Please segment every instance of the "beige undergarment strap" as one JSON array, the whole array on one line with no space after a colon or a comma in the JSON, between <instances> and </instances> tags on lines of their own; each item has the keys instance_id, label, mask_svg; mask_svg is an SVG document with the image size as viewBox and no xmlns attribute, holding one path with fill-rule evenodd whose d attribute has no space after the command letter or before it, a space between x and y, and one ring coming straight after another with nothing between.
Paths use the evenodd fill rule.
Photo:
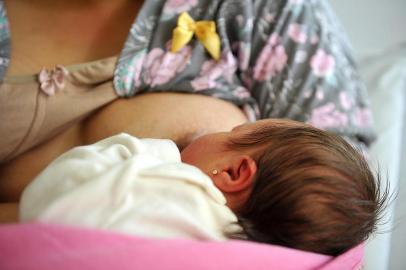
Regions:
<instances>
[{"instance_id":1,"label":"beige undergarment strap","mask_svg":"<svg viewBox=\"0 0 406 270\"><path fill-rule=\"evenodd\" d=\"M32 75L6 78L0 87L0 162L11 159L66 129L84 118L92 112L117 98L113 86L113 76L117 58L111 57L101 60L67 67L69 73L65 78L65 88L54 95L49 96L40 89L37 77Z\"/></svg>"}]
</instances>

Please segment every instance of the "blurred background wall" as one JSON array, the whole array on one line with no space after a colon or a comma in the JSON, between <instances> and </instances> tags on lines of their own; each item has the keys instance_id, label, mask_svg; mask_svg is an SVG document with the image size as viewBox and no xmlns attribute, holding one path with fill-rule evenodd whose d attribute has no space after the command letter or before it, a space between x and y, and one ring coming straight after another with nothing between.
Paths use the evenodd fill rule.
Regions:
<instances>
[{"instance_id":1,"label":"blurred background wall","mask_svg":"<svg viewBox=\"0 0 406 270\"><path fill-rule=\"evenodd\" d=\"M357 56L361 57L379 52L402 42L406 42L406 0L330 0L331 4L341 20L354 47Z\"/></svg>"},{"instance_id":2,"label":"blurred background wall","mask_svg":"<svg viewBox=\"0 0 406 270\"><path fill-rule=\"evenodd\" d=\"M367 243L365 260L366 270L401 270L406 269L406 151L406 40L406 0L329 0L342 23L351 41L359 64L360 72L365 81L369 91L378 134L378 139L371 149L372 161L379 164L382 175L385 179L387 171L392 191L397 192L397 199L389 206L385 225L380 226L381 231L389 231L391 232L379 235Z\"/></svg>"}]
</instances>

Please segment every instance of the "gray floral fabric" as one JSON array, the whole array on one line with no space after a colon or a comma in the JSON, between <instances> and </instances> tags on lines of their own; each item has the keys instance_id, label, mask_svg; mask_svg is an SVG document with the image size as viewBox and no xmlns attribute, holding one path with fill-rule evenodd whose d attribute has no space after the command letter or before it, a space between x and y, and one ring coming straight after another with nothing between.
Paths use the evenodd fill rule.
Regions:
<instances>
[{"instance_id":1,"label":"gray floral fabric","mask_svg":"<svg viewBox=\"0 0 406 270\"><path fill-rule=\"evenodd\" d=\"M10 55L10 37L8 23L4 7L4 2L0 0L0 79L4 77L9 63Z\"/></svg>"},{"instance_id":2,"label":"gray floral fabric","mask_svg":"<svg viewBox=\"0 0 406 270\"><path fill-rule=\"evenodd\" d=\"M115 72L114 81L115 90L119 96L128 97L147 92L172 91L209 95L229 101L241 107L251 120L267 118L288 118L308 123L317 127L335 132L355 142L368 145L373 139L372 119L365 88L357 73L352 54L352 50L338 21L328 5L328 1L318 0L146 0L133 25L119 58ZM173 28L176 28L178 16L185 11L196 21L205 20L213 20L221 40L221 58L217 61L211 58L201 43L195 38L177 53L170 52ZM0 59L4 64L0 72L7 66L9 54L9 32L0 30ZM0 3L0 21L7 27L3 6Z\"/></svg>"},{"instance_id":3,"label":"gray floral fabric","mask_svg":"<svg viewBox=\"0 0 406 270\"><path fill-rule=\"evenodd\" d=\"M309 123L317 127L335 132L354 141L369 144L373 139L372 120L365 88L357 73L352 54L352 50L338 21L325 0L258 0L254 1L240 0L207 1L201 0L156 0L146 2L131 30L130 35L120 57L115 76L115 87L119 95L129 97L143 92L160 91L171 91L190 92L218 97L241 106L252 120L263 118L288 118ZM215 20L221 40L222 57L219 61L214 61L195 38L178 53L170 53L172 30L176 27L178 15L184 11L188 12L194 20Z\"/></svg>"}]
</instances>

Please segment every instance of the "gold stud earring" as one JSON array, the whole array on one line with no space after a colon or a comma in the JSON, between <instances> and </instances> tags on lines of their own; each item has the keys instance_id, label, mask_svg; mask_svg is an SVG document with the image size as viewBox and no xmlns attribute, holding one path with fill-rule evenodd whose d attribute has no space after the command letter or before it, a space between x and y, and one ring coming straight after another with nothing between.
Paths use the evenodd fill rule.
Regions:
<instances>
[{"instance_id":1,"label":"gold stud earring","mask_svg":"<svg viewBox=\"0 0 406 270\"><path fill-rule=\"evenodd\" d=\"M218 174L218 170L214 169L212 172L213 175L217 175Z\"/></svg>"}]
</instances>

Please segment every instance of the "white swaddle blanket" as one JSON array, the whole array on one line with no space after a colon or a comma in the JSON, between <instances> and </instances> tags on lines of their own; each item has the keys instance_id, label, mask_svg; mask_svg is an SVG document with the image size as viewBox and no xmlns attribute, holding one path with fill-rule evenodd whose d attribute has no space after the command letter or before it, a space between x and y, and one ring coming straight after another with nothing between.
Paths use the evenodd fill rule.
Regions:
<instances>
[{"instance_id":1,"label":"white swaddle blanket","mask_svg":"<svg viewBox=\"0 0 406 270\"><path fill-rule=\"evenodd\" d=\"M179 150L171 140L145 139L138 139L127 134L121 134L106 139L92 145L77 147L65 153L53 162L24 190L20 205L20 221L25 222L29 221L64 224L106 229L130 234L150 237L202 239L225 240L224 230L228 225L237 221L236 217L226 205L225 197L214 185L209 177L195 167L181 163Z\"/></svg>"}]
</instances>

